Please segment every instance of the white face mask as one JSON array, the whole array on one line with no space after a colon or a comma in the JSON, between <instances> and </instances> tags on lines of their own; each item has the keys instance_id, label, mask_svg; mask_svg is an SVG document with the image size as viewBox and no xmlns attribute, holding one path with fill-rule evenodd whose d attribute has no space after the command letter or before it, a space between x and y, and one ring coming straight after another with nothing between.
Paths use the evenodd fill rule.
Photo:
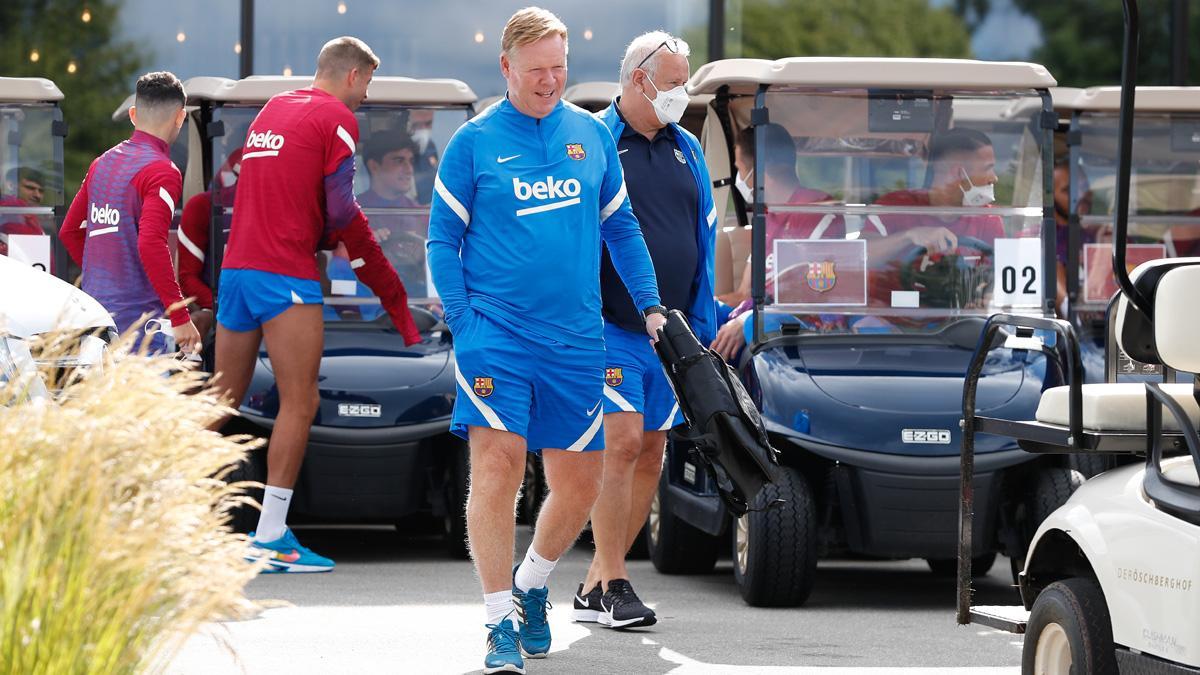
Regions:
<instances>
[{"instance_id":1,"label":"white face mask","mask_svg":"<svg viewBox=\"0 0 1200 675\"><path fill-rule=\"evenodd\" d=\"M413 131L411 135L413 140L418 144L420 151L424 152L429 143L432 139L432 129L426 127L422 127Z\"/></svg>"},{"instance_id":2,"label":"white face mask","mask_svg":"<svg viewBox=\"0 0 1200 675\"><path fill-rule=\"evenodd\" d=\"M735 187L742 196L744 201L747 203L751 203L753 194L752 189L746 181L739 171L736 176L735 181ZM751 170L747 177L753 176L755 170Z\"/></svg>"},{"instance_id":3,"label":"white face mask","mask_svg":"<svg viewBox=\"0 0 1200 675\"><path fill-rule=\"evenodd\" d=\"M683 86L679 86L664 92L657 89L656 85L647 76L646 81L655 89L657 97L651 101L643 90L643 95L652 105L659 121L665 125L679 122L687 108L690 98Z\"/></svg>"},{"instance_id":4,"label":"white face mask","mask_svg":"<svg viewBox=\"0 0 1200 675\"><path fill-rule=\"evenodd\" d=\"M974 184L964 170L960 170L963 176L971 187L968 189L961 189L963 193L963 205L969 207L981 207L993 203L995 200L994 185L990 183L980 186Z\"/></svg>"}]
</instances>

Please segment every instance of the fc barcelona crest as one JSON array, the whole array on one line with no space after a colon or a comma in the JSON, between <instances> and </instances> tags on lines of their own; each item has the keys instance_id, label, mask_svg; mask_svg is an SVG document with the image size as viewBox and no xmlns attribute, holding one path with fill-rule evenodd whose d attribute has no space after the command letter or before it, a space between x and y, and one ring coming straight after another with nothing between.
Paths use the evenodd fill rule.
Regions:
<instances>
[{"instance_id":1,"label":"fc barcelona crest","mask_svg":"<svg viewBox=\"0 0 1200 675\"><path fill-rule=\"evenodd\" d=\"M583 160L586 156L586 154L582 144L578 143L568 143L566 146L566 153L568 157L574 160Z\"/></svg>"},{"instance_id":2,"label":"fc barcelona crest","mask_svg":"<svg viewBox=\"0 0 1200 675\"><path fill-rule=\"evenodd\" d=\"M473 389L476 394L481 397L488 397L493 393L494 389L493 378L489 377L476 377L474 381L474 385Z\"/></svg>"},{"instance_id":3,"label":"fc barcelona crest","mask_svg":"<svg viewBox=\"0 0 1200 675\"><path fill-rule=\"evenodd\" d=\"M823 293L832 290L837 280L834 261L810 262L806 277L807 283L810 288L816 292Z\"/></svg>"},{"instance_id":4,"label":"fc barcelona crest","mask_svg":"<svg viewBox=\"0 0 1200 675\"><path fill-rule=\"evenodd\" d=\"M619 367L611 367L605 369L605 380L606 384L612 387L616 387L621 385L623 381L623 369Z\"/></svg>"}]
</instances>

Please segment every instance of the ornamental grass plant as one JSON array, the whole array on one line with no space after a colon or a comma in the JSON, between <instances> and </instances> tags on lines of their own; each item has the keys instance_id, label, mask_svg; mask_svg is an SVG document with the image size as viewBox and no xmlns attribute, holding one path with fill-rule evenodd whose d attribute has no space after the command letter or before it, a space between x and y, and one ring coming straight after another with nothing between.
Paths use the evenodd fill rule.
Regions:
<instances>
[{"instance_id":1,"label":"ornamental grass plant","mask_svg":"<svg viewBox=\"0 0 1200 675\"><path fill-rule=\"evenodd\" d=\"M198 373L169 357L133 353L128 335L115 346L101 366L63 372L43 367L55 397L39 401L23 396L29 381L17 376L0 385L0 429L0 674L129 673L159 670L202 624L253 612L242 590L258 569L243 560L248 538L231 532L224 523L229 509L245 500L242 484L227 485L223 478L256 443L247 437L224 437L206 428L226 412ZM33 345L42 364L68 354L78 339L70 336Z\"/></svg>"}]
</instances>

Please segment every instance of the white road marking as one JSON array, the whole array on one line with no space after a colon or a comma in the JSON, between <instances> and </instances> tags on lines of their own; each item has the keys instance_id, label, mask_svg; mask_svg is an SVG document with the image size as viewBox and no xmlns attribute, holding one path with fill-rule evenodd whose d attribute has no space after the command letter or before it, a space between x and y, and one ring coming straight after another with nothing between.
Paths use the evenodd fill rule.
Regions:
<instances>
[{"instance_id":1,"label":"white road marking","mask_svg":"<svg viewBox=\"0 0 1200 675\"><path fill-rule=\"evenodd\" d=\"M481 669L486 637L483 608L479 603L454 605L318 606L269 609L253 620L212 624L190 639L165 670L174 675L208 675L212 673L258 673L285 670L290 673L377 672L383 663L387 672L401 667L408 672L464 673ZM551 653L563 651L590 634L588 629L572 622L569 612L550 611L549 616L553 639Z\"/></svg>"},{"instance_id":2,"label":"white road marking","mask_svg":"<svg viewBox=\"0 0 1200 675\"><path fill-rule=\"evenodd\" d=\"M679 666L667 672L673 675L716 675L721 674L742 675L761 674L778 675L786 674L803 675L1005 675L1016 675L1021 672L1019 667L804 667L782 666L740 666L724 664L709 664L692 659L663 646L659 652L659 658Z\"/></svg>"}]
</instances>

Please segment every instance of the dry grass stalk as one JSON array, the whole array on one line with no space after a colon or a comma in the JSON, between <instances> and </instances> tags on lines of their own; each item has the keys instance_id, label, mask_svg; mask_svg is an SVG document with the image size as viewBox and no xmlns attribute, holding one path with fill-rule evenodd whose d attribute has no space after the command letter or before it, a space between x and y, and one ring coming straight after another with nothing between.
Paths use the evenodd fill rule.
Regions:
<instances>
[{"instance_id":1,"label":"dry grass stalk","mask_svg":"<svg viewBox=\"0 0 1200 675\"><path fill-rule=\"evenodd\" d=\"M126 335L103 368L70 375L51 385L62 390L56 403L25 402L0 409L0 673L130 673L157 669L203 624L252 610L242 590L258 569L242 560L248 539L230 532L223 524L226 512L242 498L220 478L256 444L247 437L226 438L205 429L225 411L203 386L202 376L170 358L131 353ZM42 357L69 353L74 339L47 340L38 347ZM22 381L0 382L0 401L20 400Z\"/></svg>"}]
</instances>

